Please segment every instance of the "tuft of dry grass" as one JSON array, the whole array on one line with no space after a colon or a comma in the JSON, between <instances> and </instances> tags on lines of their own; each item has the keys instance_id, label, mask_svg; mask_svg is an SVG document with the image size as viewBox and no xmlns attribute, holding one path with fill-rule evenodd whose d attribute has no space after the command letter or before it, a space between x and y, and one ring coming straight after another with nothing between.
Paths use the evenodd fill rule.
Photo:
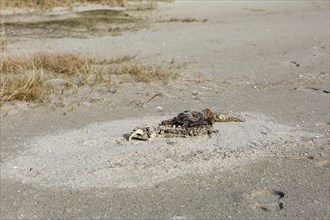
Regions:
<instances>
[{"instance_id":1,"label":"tuft of dry grass","mask_svg":"<svg viewBox=\"0 0 330 220\"><path fill-rule=\"evenodd\" d=\"M67 76L75 76L79 74L84 74L90 71L90 67L89 63L93 62L89 59L81 56L80 55L71 53L67 54L56 53L54 54L41 53L32 57L33 61L32 61L35 66L35 68L40 69L44 69L56 74L63 74Z\"/></svg>"},{"instance_id":2,"label":"tuft of dry grass","mask_svg":"<svg viewBox=\"0 0 330 220\"><path fill-rule=\"evenodd\" d=\"M175 23L173 22L187 23L202 22L207 22L208 20L209 19L204 19L188 18L171 18L167 20L163 20L160 22L167 22L171 23L171 22Z\"/></svg>"},{"instance_id":3,"label":"tuft of dry grass","mask_svg":"<svg viewBox=\"0 0 330 220\"><path fill-rule=\"evenodd\" d=\"M41 102L46 97L47 93L47 89L48 87L44 81L42 73L38 72L31 72L33 73L26 74L22 77L14 76L8 77L2 82L1 80L1 88L0 93L1 97L0 102L0 106L5 102L7 102L15 100L31 102L32 101L37 102Z\"/></svg>"},{"instance_id":4,"label":"tuft of dry grass","mask_svg":"<svg viewBox=\"0 0 330 220\"><path fill-rule=\"evenodd\" d=\"M132 61L130 60L134 59L134 57L129 55L123 55L125 56L117 57L118 58L105 59L97 61L93 61L96 63L100 65L105 64L123 64L121 63Z\"/></svg>"},{"instance_id":5,"label":"tuft of dry grass","mask_svg":"<svg viewBox=\"0 0 330 220\"><path fill-rule=\"evenodd\" d=\"M131 76L134 77L136 81L148 83L157 81L168 82L169 80L177 78L178 74L177 72L172 69L162 67L161 65L149 65L143 64L140 62L132 62L128 63L121 64L120 67L116 69L115 73L118 74L126 74Z\"/></svg>"},{"instance_id":6,"label":"tuft of dry grass","mask_svg":"<svg viewBox=\"0 0 330 220\"><path fill-rule=\"evenodd\" d=\"M9 56L5 57L2 64L0 68L0 73L15 74L19 73L22 74L27 71L38 70L46 70L51 72L57 75L62 74L69 76L74 76L80 73L89 69L88 64L92 62L92 61L77 54L70 53L66 54L60 53L40 53L27 57L23 57Z\"/></svg>"},{"instance_id":7,"label":"tuft of dry grass","mask_svg":"<svg viewBox=\"0 0 330 220\"><path fill-rule=\"evenodd\" d=\"M29 57L5 56L2 60L0 68L1 79L0 82L0 106L5 102L16 100L31 102L35 102L46 101L47 95L53 92L51 84L47 82L55 79L56 80L60 79L65 81L70 85L75 85L69 81L74 77L79 75L85 81L87 81L88 74L92 73L91 60L88 59L73 53L64 54L58 53L50 54L52 53L39 53Z\"/></svg>"},{"instance_id":8,"label":"tuft of dry grass","mask_svg":"<svg viewBox=\"0 0 330 220\"><path fill-rule=\"evenodd\" d=\"M112 76L128 76L129 81L135 81L147 83L154 82L166 82L175 78L179 75L173 66L167 68L160 65L152 65L144 64L140 61L135 61L132 56L124 56L112 59L98 60L92 58L84 57L78 54L70 53L38 53L27 57L9 56L3 57L0 67L0 107L6 102L18 100L18 101L35 102L47 102L47 98L50 94L58 92L62 94L64 89L72 88L77 89L81 86L87 85L92 86L102 84L112 85Z\"/></svg>"}]
</instances>

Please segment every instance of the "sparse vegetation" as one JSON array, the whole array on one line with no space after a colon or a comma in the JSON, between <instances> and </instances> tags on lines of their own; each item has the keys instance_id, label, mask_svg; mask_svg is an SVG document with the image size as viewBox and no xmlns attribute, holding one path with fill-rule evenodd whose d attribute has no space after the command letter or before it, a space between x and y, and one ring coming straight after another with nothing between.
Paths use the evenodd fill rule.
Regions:
<instances>
[{"instance_id":1,"label":"sparse vegetation","mask_svg":"<svg viewBox=\"0 0 330 220\"><path fill-rule=\"evenodd\" d=\"M147 27L147 23L145 16L141 16L141 12L132 12L135 11L146 11L155 9L157 5L157 0L148 0L144 1L136 0L1 0L1 10L8 9L15 14L17 8L19 13L25 11L36 12L40 12L37 18L31 14L24 14L24 19L9 19L12 15L5 15L5 13L1 13L2 17L1 20L3 29L3 36L0 41L0 45L2 49L6 42L4 37L8 38L13 37L43 37L54 38L69 37L82 38L94 36L119 35L126 31L134 31ZM98 4L110 6L122 6L128 10L116 10L107 8L103 10L91 10L79 12L69 12L64 14L54 15L47 15L47 13L41 13L57 7L72 9L76 6L88 4ZM4 30L6 30L6 37L4 34Z\"/></svg>"},{"instance_id":2,"label":"sparse vegetation","mask_svg":"<svg viewBox=\"0 0 330 220\"><path fill-rule=\"evenodd\" d=\"M169 19L160 21L163 22L174 22L187 23L202 22L207 22L208 20L209 19L204 19L188 18L171 18Z\"/></svg>"},{"instance_id":3,"label":"sparse vegetation","mask_svg":"<svg viewBox=\"0 0 330 220\"><path fill-rule=\"evenodd\" d=\"M135 1L137 0L131 2L133 3L128 6L128 10L135 11L141 11L152 10L156 9L157 5L157 4L155 0L143 1Z\"/></svg>"},{"instance_id":4,"label":"sparse vegetation","mask_svg":"<svg viewBox=\"0 0 330 220\"><path fill-rule=\"evenodd\" d=\"M39 53L28 57L23 57L7 56L3 58L0 67L1 80L0 81L0 106L5 102L17 100L31 102L47 102L47 98L50 94L55 93L62 94L64 89L72 88L76 89L85 85L93 86L102 83L110 84L114 83L111 77L115 76L119 77L122 76L127 80L147 83L154 82L167 82L172 79L175 79L178 75L177 71L173 65L170 67L164 67L160 65L148 65L136 60L130 56L124 56L116 58L104 60L98 60L71 53L65 54L57 53Z\"/></svg>"},{"instance_id":5,"label":"sparse vegetation","mask_svg":"<svg viewBox=\"0 0 330 220\"><path fill-rule=\"evenodd\" d=\"M2 0L0 3L0 13L1 11L0 16L0 52L1 52L5 51L6 41L5 37L6 37L4 22L4 16L2 12L2 8L4 7L4 4Z\"/></svg>"},{"instance_id":6,"label":"sparse vegetation","mask_svg":"<svg viewBox=\"0 0 330 220\"><path fill-rule=\"evenodd\" d=\"M174 63L168 66L160 65L151 65L145 64L131 56L124 56L110 59L98 60L72 53L39 53L29 56L21 56L3 55L0 59L0 106L7 102L16 100L30 102L47 102L50 95L60 95L67 89L75 90L82 86L92 86L103 84L110 86L129 81L134 81L146 83L155 82L166 82L176 78L178 74ZM136 0L16 0L1 0L1 9L13 9L15 14L15 8L26 9L43 12L58 7L72 8L82 4L97 4L127 7L127 11L118 11L106 9L77 12L66 15L48 15L42 12L38 18L20 20L8 19L7 15L1 14L1 30L0 47L4 51L9 38L26 36L31 37L82 37L99 36L111 34L119 34L125 31L132 31L145 27L147 23L140 12L131 12L138 11L152 10L156 8L156 0L148 0L144 1ZM26 19L31 15L26 14Z\"/></svg>"},{"instance_id":7,"label":"sparse vegetation","mask_svg":"<svg viewBox=\"0 0 330 220\"><path fill-rule=\"evenodd\" d=\"M86 11L77 13L73 16L65 17L67 16L56 16L48 17L43 20L26 21L16 22L4 22L8 37L25 36L32 36L36 35L46 37L63 37L67 36L80 38L83 37L87 37L91 35L101 36L103 35L116 34L126 31L133 31L145 27L145 22L140 18L132 16L122 11L108 10L94 10L90 11Z\"/></svg>"},{"instance_id":8,"label":"sparse vegetation","mask_svg":"<svg viewBox=\"0 0 330 220\"><path fill-rule=\"evenodd\" d=\"M1 88L0 95L1 93L0 106L5 102L16 100L23 101L32 102L30 101L36 102L40 102L46 97L47 85L44 80L42 72L30 72L22 76L18 76L2 77L6 79L1 80Z\"/></svg>"},{"instance_id":9,"label":"sparse vegetation","mask_svg":"<svg viewBox=\"0 0 330 220\"><path fill-rule=\"evenodd\" d=\"M29 58L24 58L20 57L10 56L5 57L4 61L0 69L1 73L22 74L26 73L27 71L42 70L46 70L51 72L55 74L63 74L69 76L74 76L81 73L81 72L85 72L88 68L88 63L91 63L91 60L88 59L73 53L66 54L56 53L52 54L48 53L40 53L33 55Z\"/></svg>"},{"instance_id":10,"label":"sparse vegetation","mask_svg":"<svg viewBox=\"0 0 330 220\"><path fill-rule=\"evenodd\" d=\"M4 52L6 47L6 45L7 43L4 35L0 35L0 52Z\"/></svg>"},{"instance_id":11,"label":"sparse vegetation","mask_svg":"<svg viewBox=\"0 0 330 220\"><path fill-rule=\"evenodd\" d=\"M61 6L62 7L72 7L76 5L89 3L116 6L125 6L125 5L127 1L125 0L2 0L3 2L3 8L30 8L42 10L46 10Z\"/></svg>"},{"instance_id":12,"label":"sparse vegetation","mask_svg":"<svg viewBox=\"0 0 330 220\"><path fill-rule=\"evenodd\" d=\"M0 104L9 101L18 100L22 101L35 102L45 101L48 94L55 91L51 84L49 82L55 79L60 79L66 81L66 86L74 84L69 81L79 74L86 82L88 75L92 73L92 71L89 60L76 54L57 54L39 53L41 54L36 54L30 57L23 57L7 56L3 58L0 69L1 78L0 83L0 96L1 94Z\"/></svg>"},{"instance_id":13,"label":"sparse vegetation","mask_svg":"<svg viewBox=\"0 0 330 220\"><path fill-rule=\"evenodd\" d=\"M139 61L136 62L124 63L119 66L118 68L114 69L116 74L126 74L132 76L138 81L148 83L152 82L157 81L167 82L172 79L174 79L179 75L173 69L169 68L165 68L160 65L146 65L142 63Z\"/></svg>"},{"instance_id":14,"label":"sparse vegetation","mask_svg":"<svg viewBox=\"0 0 330 220\"><path fill-rule=\"evenodd\" d=\"M98 4L110 6L120 6L128 8L130 10L142 11L147 10L154 10L157 6L157 2L160 1L168 2L172 2L174 0L2 0L3 4L3 9L14 8L26 8L43 11L52 9L56 7L61 7L72 8L79 5L92 4Z\"/></svg>"}]
</instances>

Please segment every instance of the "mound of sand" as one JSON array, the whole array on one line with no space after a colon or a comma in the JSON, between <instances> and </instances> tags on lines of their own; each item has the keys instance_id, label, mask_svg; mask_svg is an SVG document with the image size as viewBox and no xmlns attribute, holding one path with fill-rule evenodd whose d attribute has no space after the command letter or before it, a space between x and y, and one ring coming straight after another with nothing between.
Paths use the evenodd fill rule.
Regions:
<instances>
[{"instance_id":1,"label":"mound of sand","mask_svg":"<svg viewBox=\"0 0 330 220\"><path fill-rule=\"evenodd\" d=\"M21 145L28 146L26 152L20 156L7 161L2 167L2 174L26 183L31 183L46 187L63 186L75 188L104 187L147 187L182 175L194 173L207 173L215 169L231 169L236 168L266 154L271 154L271 148L278 147L284 148L301 144L307 139L312 139L316 135L275 123L264 117L246 114L247 121L242 123L216 123L214 128L220 131L211 137L206 136L186 138L159 138L146 142L134 140L127 142L126 135L136 126L142 126L147 124L156 125L165 118L146 117L141 119L129 119L93 124L80 129L63 131L32 139Z\"/></svg>"}]
</instances>

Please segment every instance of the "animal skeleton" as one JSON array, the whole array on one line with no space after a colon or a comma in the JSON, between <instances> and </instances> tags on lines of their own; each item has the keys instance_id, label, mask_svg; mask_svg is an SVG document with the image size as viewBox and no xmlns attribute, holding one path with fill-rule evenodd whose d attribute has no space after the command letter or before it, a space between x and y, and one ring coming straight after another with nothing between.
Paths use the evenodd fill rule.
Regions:
<instances>
[{"instance_id":1,"label":"animal skeleton","mask_svg":"<svg viewBox=\"0 0 330 220\"><path fill-rule=\"evenodd\" d=\"M183 137L204 135L208 134L208 135L219 132L213 129L213 122L243 122L246 120L242 117L229 114L214 113L209 109L205 109L202 111L185 111L179 114L175 117L171 119L162 121L157 127L145 126L147 127L136 127L128 136L128 140L135 139L147 141L148 140L157 137L163 137L167 138L174 137Z\"/></svg>"}]
</instances>

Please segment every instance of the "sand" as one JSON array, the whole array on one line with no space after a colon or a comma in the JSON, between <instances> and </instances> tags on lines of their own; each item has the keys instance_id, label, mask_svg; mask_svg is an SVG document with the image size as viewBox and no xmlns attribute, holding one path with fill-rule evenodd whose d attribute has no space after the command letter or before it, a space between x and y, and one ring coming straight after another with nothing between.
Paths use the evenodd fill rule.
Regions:
<instances>
[{"instance_id":1,"label":"sand","mask_svg":"<svg viewBox=\"0 0 330 220\"><path fill-rule=\"evenodd\" d=\"M123 188L140 187L152 187L156 184L189 174L202 174L209 173L215 170L222 170L231 169L235 166L249 163L254 157L275 157L274 148L281 148L277 151L301 145L307 145L312 143L313 139L325 139L321 134L313 134L299 131L295 128L282 126L261 118L249 116L247 121L243 123L230 123L218 124L213 127L221 132L208 137L174 138L158 138L146 142L142 141L126 140L127 132L135 127L151 123L157 125L157 118L153 117L119 120L103 123L95 123L79 129L67 130L35 138L26 143L19 143L30 148L20 156L7 162L2 168L2 177L17 178L24 183L48 187L59 187L64 186L76 189L99 187ZM295 158L297 155L282 154L282 156ZM304 155L302 159L306 157L311 155Z\"/></svg>"},{"instance_id":2,"label":"sand","mask_svg":"<svg viewBox=\"0 0 330 220\"><path fill-rule=\"evenodd\" d=\"M329 18L329 3L317 1L298 2L294 1L237 2L217 1L178 1L173 3L161 3L158 9L150 14L152 22L149 28L116 36L95 37L88 39L55 39L23 38L10 44L9 53L33 53L39 51L72 51L104 58L126 55L135 55L144 62L159 63L169 63L174 59L177 64L184 64L179 79L167 83L124 83L111 92L100 86L96 88L81 88L74 94L65 93L62 99L54 100L48 105L40 105L21 103L5 105L1 110L1 219L43 219L47 218L68 219L144 219L267 218L294 219L329 218L329 91ZM187 138L158 138L146 142L134 140L128 142L125 137L135 126L156 125L162 120L188 109L198 110L208 107L216 111L239 113L246 117L246 123L218 123L213 126L220 131L215 135ZM180 23L158 22L171 18L184 18L208 19L206 22ZM147 103L155 94L161 94Z\"/></svg>"}]
</instances>

